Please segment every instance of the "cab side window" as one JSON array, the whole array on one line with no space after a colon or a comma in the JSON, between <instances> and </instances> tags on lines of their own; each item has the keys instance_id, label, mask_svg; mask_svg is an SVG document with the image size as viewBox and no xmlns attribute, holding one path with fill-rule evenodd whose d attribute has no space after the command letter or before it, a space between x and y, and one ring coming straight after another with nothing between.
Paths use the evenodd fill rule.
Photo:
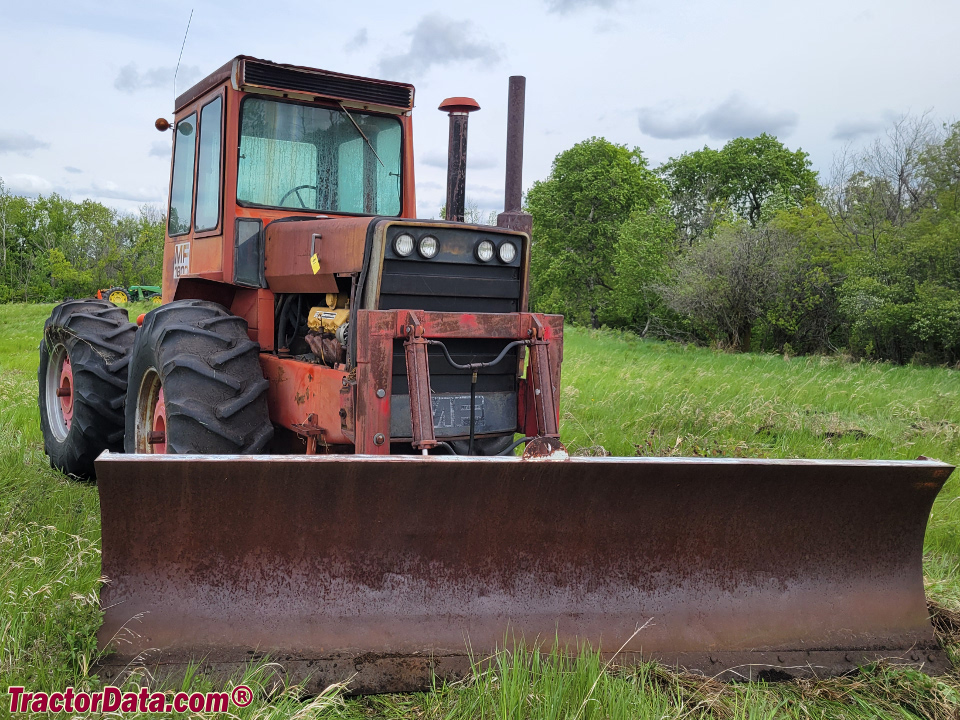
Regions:
<instances>
[{"instance_id":1,"label":"cab side window","mask_svg":"<svg viewBox=\"0 0 960 720\"><path fill-rule=\"evenodd\" d=\"M177 123L175 132L174 163L168 220L169 235L180 235L189 232L192 205L194 164L196 149L196 114L194 113Z\"/></svg>"},{"instance_id":2,"label":"cab side window","mask_svg":"<svg viewBox=\"0 0 960 720\"><path fill-rule=\"evenodd\" d=\"M195 221L194 227L196 231L214 230L218 226L220 202L221 121L222 113L222 98L218 98L203 107L200 116L199 159L197 173L197 197Z\"/></svg>"}]
</instances>

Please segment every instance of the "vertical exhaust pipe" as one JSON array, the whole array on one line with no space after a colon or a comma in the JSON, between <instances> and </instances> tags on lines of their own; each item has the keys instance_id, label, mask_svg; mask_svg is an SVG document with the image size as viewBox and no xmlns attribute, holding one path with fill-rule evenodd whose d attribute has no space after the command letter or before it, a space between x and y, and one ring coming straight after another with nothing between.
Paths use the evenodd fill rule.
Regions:
<instances>
[{"instance_id":1,"label":"vertical exhaust pipe","mask_svg":"<svg viewBox=\"0 0 960 720\"><path fill-rule=\"evenodd\" d=\"M525 87L526 81L524 76L510 76L509 81L505 190L504 212L498 215L497 222L498 226L532 234L532 216L522 211L522 177L525 98Z\"/></svg>"},{"instance_id":2,"label":"vertical exhaust pipe","mask_svg":"<svg viewBox=\"0 0 960 720\"><path fill-rule=\"evenodd\" d=\"M463 222L465 211L465 183L468 125L469 113L480 109L479 104L471 98L463 97L452 97L443 101L438 109L449 113L449 135L445 219L452 221Z\"/></svg>"}]
</instances>

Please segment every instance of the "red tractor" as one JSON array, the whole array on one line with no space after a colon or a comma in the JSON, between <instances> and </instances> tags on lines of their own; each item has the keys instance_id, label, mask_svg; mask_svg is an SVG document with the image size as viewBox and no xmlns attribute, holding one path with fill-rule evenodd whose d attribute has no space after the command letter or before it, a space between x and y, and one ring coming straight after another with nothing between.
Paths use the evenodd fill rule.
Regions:
<instances>
[{"instance_id":1,"label":"red tractor","mask_svg":"<svg viewBox=\"0 0 960 720\"><path fill-rule=\"evenodd\" d=\"M749 461L661 458L567 458L558 439L562 317L529 312L530 217L520 211L523 99L521 77L511 81L506 208L495 227L463 224L466 127L475 101L453 97L440 107L450 114L447 221L416 220L412 133L414 87L238 56L176 99L162 305L146 315L139 330L110 301L85 299L58 305L46 325L40 360L40 405L46 450L54 466L80 477L98 476L103 537L103 649L124 640L106 662L106 677L147 656L155 671L184 671L196 662L228 675L248 659L268 654L293 678L317 685L353 676L356 690L395 690L421 686L435 673L453 677L469 666L468 644L479 656L494 650L506 634L656 657L714 674L802 674L817 664L831 673L883 655L942 667L922 595L921 546L927 513L950 468L940 463ZM511 452L526 441L524 460Z\"/></svg>"}]
</instances>

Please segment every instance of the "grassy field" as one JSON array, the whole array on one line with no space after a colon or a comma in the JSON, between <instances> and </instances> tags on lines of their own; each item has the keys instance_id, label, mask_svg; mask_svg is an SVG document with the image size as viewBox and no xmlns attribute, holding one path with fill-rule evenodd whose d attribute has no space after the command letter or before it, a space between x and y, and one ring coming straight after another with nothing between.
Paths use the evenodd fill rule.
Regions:
<instances>
[{"instance_id":1,"label":"grassy field","mask_svg":"<svg viewBox=\"0 0 960 720\"><path fill-rule=\"evenodd\" d=\"M681 345L641 341L612 333L567 329L563 371L562 434L571 451L590 454L913 459L920 455L960 463L960 372L953 370L846 363L838 359L725 354ZM608 668L591 652L572 659L519 650L498 654L491 667L465 683L437 688L431 693L346 699L336 686L318 698L301 699L298 689L274 686L269 666L251 667L242 681L260 690L255 704L237 713L242 718L333 717L368 718L743 718L960 718L960 676L929 677L916 671L873 665L848 678L773 684L724 684L674 673L654 664L631 668ZM38 690L97 687L95 633L98 625L99 519L96 487L70 481L50 469L42 450L36 402L37 347L50 306L0 305L0 689L19 684ZM960 636L951 620L960 608L960 474L955 473L936 503L927 533L925 563L929 597L944 610L939 629L956 662ZM208 689L203 678L190 678L183 688ZM0 714L8 712L8 696L0 696Z\"/></svg>"}]
</instances>

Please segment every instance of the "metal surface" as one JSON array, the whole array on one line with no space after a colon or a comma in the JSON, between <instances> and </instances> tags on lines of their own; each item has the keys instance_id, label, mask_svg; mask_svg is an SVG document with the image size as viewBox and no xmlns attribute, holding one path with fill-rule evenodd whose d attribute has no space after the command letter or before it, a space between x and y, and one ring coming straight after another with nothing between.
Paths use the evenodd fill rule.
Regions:
<instances>
[{"instance_id":1,"label":"metal surface","mask_svg":"<svg viewBox=\"0 0 960 720\"><path fill-rule=\"evenodd\" d=\"M261 352L260 361L263 374L270 382L267 392L267 400L271 421L276 425L309 437L303 430L303 426L316 425L323 443L348 445L353 441L342 432L340 411L341 403L340 397L347 371L272 355Z\"/></svg>"},{"instance_id":2,"label":"metal surface","mask_svg":"<svg viewBox=\"0 0 960 720\"><path fill-rule=\"evenodd\" d=\"M532 230L532 216L522 211L522 185L523 147L526 79L522 76L511 76L509 81L505 189L504 212L498 215L497 225L531 234Z\"/></svg>"},{"instance_id":3,"label":"metal surface","mask_svg":"<svg viewBox=\"0 0 960 720\"><path fill-rule=\"evenodd\" d=\"M356 315L358 350L355 385L348 381L348 387L356 392L356 426L354 439L357 454L389 454L392 410L393 370L393 339L408 337L408 326L419 326L423 338L502 338L508 340L542 338L531 346L531 357L536 365L530 382L521 381L518 398L518 423L527 435L555 434L558 420L558 398L562 352L562 316L531 313L461 313L408 310L357 310ZM421 401L419 413L431 413L426 401ZM372 440L379 434L384 436L384 442L377 443ZM409 413L411 407L408 403L404 409ZM538 427L548 428L537 434Z\"/></svg>"},{"instance_id":4,"label":"metal surface","mask_svg":"<svg viewBox=\"0 0 960 720\"><path fill-rule=\"evenodd\" d=\"M514 391L499 392L477 392L474 403L476 410L475 422L477 435L490 434L504 435L517 429L517 396ZM464 391L459 393L430 393L435 437L446 439L468 437L470 399L469 390L466 385ZM409 394L396 394L392 397L390 433L393 440L406 440L413 438L410 423ZM465 380L469 385L469 375Z\"/></svg>"},{"instance_id":5,"label":"metal surface","mask_svg":"<svg viewBox=\"0 0 960 720\"><path fill-rule=\"evenodd\" d=\"M45 378L45 393L46 413L52 434L61 442L65 440L72 424L74 399L74 380L70 360L65 345L57 343L51 351Z\"/></svg>"},{"instance_id":6,"label":"metal surface","mask_svg":"<svg viewBox=\"0 0 960 720\"><path fill-rule=\"evenodd\" d=\"M408 339L404 342L409 393L408 397L411 422L412 445L415 450L428 450L437 446L434 430L434 414L431 399L429 364L427 352L428 341L422 336L422 328L414 315L410 318L415 324L407 326ZM377 397L381 397L379 390Z\"/></svg>"},{"instance_id":7,"label":"metal surface","mask_svg":"<svg viewBox=\"0 0 960 720\"><path fill-rule=\"evenodd\" d=\"M948 666L934 639L923 592L922 542L929 509L952 467L936 462L802 461L653 458L575 458L543 461L506 458L316 456L304 457L203 457L103 455L97 462L103 541L101 602L105 612L99 647L116 646L99 671L111 682L138 657L159 674L182 674L191 658L212 674L228 674L247 661L268 655L311 692L350 677L353 692L408 690L428 684L432 671L452 678L466 670L468 646L479 659L514 639L570 647L586 642L610 654L626 643L619 659L629 663L641 654L712 675L751 677L837 673L880 656L938 671Z\"/></svg>"},{"instance_id":8,"label":"metal surface","mask_svg":"<svg viewBox=\"0 0 960 720\"><path fill-rule=\"evenodd\" d=\"M473 99L464 97L456 97L445 99L438 109L449 113L449 132L445 220L463 222L465 209L465 183L469 113L479 110L480 106Z\"/></svg>"}]
</instances>

